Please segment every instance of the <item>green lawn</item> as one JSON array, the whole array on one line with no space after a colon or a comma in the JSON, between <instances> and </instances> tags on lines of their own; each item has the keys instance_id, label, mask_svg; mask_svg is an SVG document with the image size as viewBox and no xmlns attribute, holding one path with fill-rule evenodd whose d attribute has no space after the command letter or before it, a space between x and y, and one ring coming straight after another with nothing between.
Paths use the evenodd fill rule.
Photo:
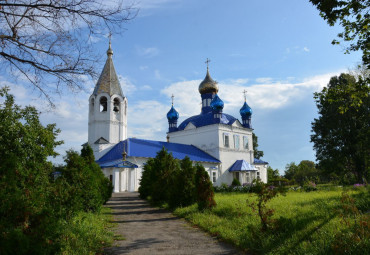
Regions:
<instances>
[{"instance_id":1,"label":"green lawn","mask_svg":"<svg viewBox=\"0 0 370 255\"><path fill-rule=\"evenodd\" d=\"M224 193L216 193L215 199L218 206L210 211L199 212L196 205L182 208L178 208L173 212L177 215L185 218L191 223L200 227L215 236L219 238L235 245L243 250L258 254L328 254L333 253L331 249L335 234L343 230L346 227L341 223L338 210L341 206L340 201L342 190L334 191L298 192L290 191L285 196L280 196L273 199L268 203L268 207L276 210L273 218L277 219L279 225L278 229L265 232L260 231L260 222L256 214L247 203L247 201L252 202L256 200L256 194ZM362 196L362 208L365 206L368 212L368 190ZM355 195L359 192L350 191L351 194Z\"/></svg>"}]
</instances>

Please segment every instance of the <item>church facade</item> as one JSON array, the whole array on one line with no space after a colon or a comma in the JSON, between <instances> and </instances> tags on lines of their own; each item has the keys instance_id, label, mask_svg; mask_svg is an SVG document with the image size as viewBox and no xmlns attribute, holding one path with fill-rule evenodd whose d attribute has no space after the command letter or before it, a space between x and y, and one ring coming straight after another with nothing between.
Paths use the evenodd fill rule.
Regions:
<instances>
[{"instance_id":1,"label":"church facade","mask_svg":"<svg viewBox=\"0 0 370 255\"><path fill-rule=\"evenodd\" d=\"M199 163L203 165L209 174L214 185L218 186L224 183L230 185L234 178L238 179L241 184L250 184L256 177L267 183L267 162L254 158L252 135L252 125L251 121L252 111L245 100L240 110L241 120L223 112L224 103L217 94L219 89L217 82L212 79L209 73L208 64L206 76L199 86L200 97L202 104L201 113L185 120L178 125L179 114L176 110L172 101L172 106L167 114L169 128L167 134L167 141L159 141L131 138L127 138L127 119L128 101L122 92L112 59L113 52L109 44L106 63L93 92L89 99L89 117L88 142L94 151L94 155L104 174L113 182L114 192L131 191L137 191L144 166L147 160L154 157L164 146L176 159L182 159L187 156L195 163Z\"/></svg>"}]
</instances>

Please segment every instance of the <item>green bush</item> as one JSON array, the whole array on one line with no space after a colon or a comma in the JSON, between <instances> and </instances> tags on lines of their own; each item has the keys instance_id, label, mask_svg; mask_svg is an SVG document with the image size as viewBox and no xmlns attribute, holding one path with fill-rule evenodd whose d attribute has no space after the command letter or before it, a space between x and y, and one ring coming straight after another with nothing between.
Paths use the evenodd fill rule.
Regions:
<instances>
[{"instance_id":1,"label":"green bush","mask_svg":"<svg viewBox=\"0 0 370 255\"><path fill-rule=\"evenodd\" d=\"M241 186L241 184L239 180L235 178L234 178L232 182L231 186L235 186L233 187L237 186Z\"/></svg>"},{"instance_id":2,"label":"green bush","mask_svg":"<svg viewBox=\"0 0 370 255\"><path fill-rule=\"evenodd\" d=\"M203 166L198 164L197 166L196 164L196 170L195 181L197 193L197 198L198 206L199 210L210 209L216 206L216 201L215 203L214 196L213 187L208 174L205 170Z\"/></svg>"}]
</instances>

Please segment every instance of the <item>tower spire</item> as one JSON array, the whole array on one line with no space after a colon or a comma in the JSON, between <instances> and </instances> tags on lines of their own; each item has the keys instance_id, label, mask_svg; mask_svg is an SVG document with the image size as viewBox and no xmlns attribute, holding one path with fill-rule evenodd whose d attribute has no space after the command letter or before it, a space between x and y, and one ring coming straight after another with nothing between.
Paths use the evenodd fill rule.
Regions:
<instances>
[{"instance_id":1,"label":"tower spire","mask_svg":"<svg viewBox=\"0 0 370 255\"><path fill-rule=\"evenodd\" d=\"M171 97L172 101L172 107L174 103L174 96L173 93Z\"/></svg>"},{"instance_id":2,"label":"tower spire","mask_svg":"<svg viewBox=\"0 0 370 255\"><path fill-rule=\"evenodd\" d=\"M246 103L246 98L247 90L244 90L243 92L244 96L244 100Z\"/></svg>"},{"instance_id":3,"label":"tower spire","mask_svg":"<svg viewBox=\"0 0 370 255\"><path fill-rule=\"evenodd\" d=\"M111 47L111 38L112 34L110 31L108 36L109 38L109 47L107 51L107 55L108 57L112 57L113 53L113 51Z\"/></svg>"},{"instance_id":4,"label":"tower spire","mask_svg":"<svg viewBox=\"0 0 370 255\"><path fill-rule=\"evenodd\" d=\"M207 65L207 73L209 70L209 62L211 62L211 60L207 58L205 62Z\"/></svg>"}]
</instances>

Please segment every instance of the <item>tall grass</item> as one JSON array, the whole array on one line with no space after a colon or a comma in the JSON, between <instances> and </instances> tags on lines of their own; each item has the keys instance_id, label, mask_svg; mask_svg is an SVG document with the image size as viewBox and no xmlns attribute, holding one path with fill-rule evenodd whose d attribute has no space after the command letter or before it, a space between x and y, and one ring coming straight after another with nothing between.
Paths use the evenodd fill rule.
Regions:
<instances>
[{"instance_id":1,"label":"tall grass","mask_svg":"<svg viewBox=\"0 0 370 255\"><path fill-rule=\"evenodd\" d=\"M214 209L203 212L198 211L196 205L182 208L178 208L173 212L177 215L185 218L193 224L198 226L208 232L212 235L229 242L242 249L251 253L260 254L328 254L333 253L331 248L336 234L346 228L341 222L339 214L341 191L337 190L330 191L302 192L289 192L284 196L280 196L273 199L268 203L268 207L275 210L274 217L278 223L278 228L265 231L261 231L260 219L248 204L256 200L256 194L224 193L216 193L215 199L218 205ZM367 199L367 206L361 206L368 209L369 203ZM354 193L358 194L358 192L352 191ZM368 199L368 190L366 193Z\"/></svg>"},{"instance_id":2,"label":"tall grass","mask_svg":"<svg viewBox=\"0 0 370 255\"><path fill-rule=\"evenodd\" d=\"M77 254L82 255L102 253L104 247L112 246L114 235L110 229L113 223L109 223L111 219L110 208L103 207L100 212L95 213L89 212L80 212L69 222L65 222L62 228L62 233L59 241L60 241L61 248L59 254L68 255Z\"/></svg>"}]
</instances>

